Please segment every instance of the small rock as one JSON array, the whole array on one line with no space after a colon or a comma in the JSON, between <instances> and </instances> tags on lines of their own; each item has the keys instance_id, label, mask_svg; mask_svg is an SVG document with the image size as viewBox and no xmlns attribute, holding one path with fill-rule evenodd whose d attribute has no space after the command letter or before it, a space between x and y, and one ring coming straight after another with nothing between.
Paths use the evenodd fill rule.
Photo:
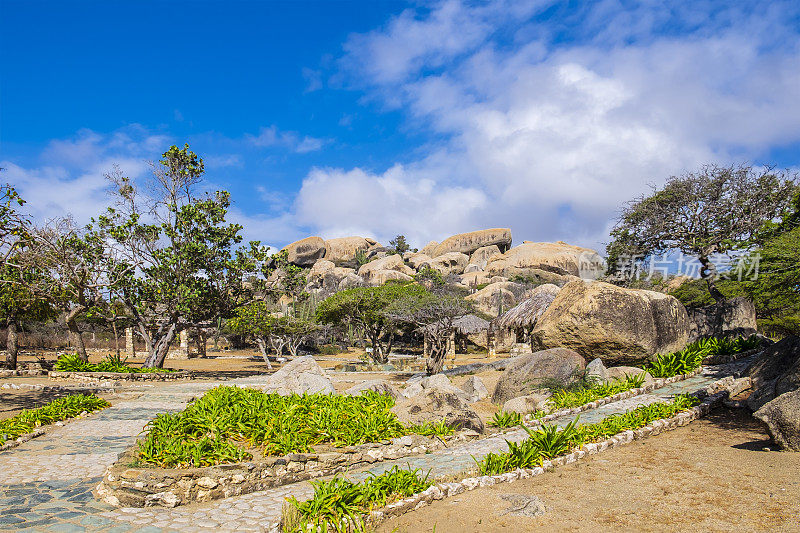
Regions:
<instances>
[{"instance_id":1,"label":"small rock","mask_svg":"<svg viewBox=\"0 0 800 533\"><path fill-rule=\"evenodd\" d=\"M218 487L218 482L215 480L207 476L205 476L198 479L197 484L199 486L208 489L212 489Z\"/></svg>"},{"instance_id":2,"label":"small rock","mask_svg":"<svg viewBox=\"0 0 800 533\"><path fill-rule=\"evenodd\" d=\"M546 511L544 504L538 497L519 494L505 494L500 497L506 501L510 502L512 505L500 514L502 515L510 514L514 516L518 516L535 517L543 515Z\"/></svg>"}]
</instances>

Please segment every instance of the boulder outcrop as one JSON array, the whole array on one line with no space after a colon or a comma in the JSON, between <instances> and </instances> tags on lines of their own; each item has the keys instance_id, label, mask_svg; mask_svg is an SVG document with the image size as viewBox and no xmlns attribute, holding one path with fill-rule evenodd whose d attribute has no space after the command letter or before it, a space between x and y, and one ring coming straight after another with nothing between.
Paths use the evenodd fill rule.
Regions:
<instances>
[{"instance_id":1,"label":"boulder outcrop","mask_svg":"<svg viewBox=\"0 0 800 533\"><path fill-rule=\"evenodd\" d=\"M484 246L474 251L469 258L469 263L476 265L482 270L485 269L488 262L491 258L502 254L499 247L495 244L488 246Z\"/></svg>"},{"instance_id":2,"label":"boulder outcrop","mask_svg":"<svg viewBox=\"0 0 800 533\"><path fill-rule=\"evenodd\" d=\"M359 251L366 253L371 247L380 246L375 240L358 236L345 237L326 240L330 252L326 254L325 258L333 262L338 266L354 267L357 266L355 261L356 255Z\"/></svg>"},{"instance_id":3,"label":"boulder outcrop","mask_svg":"<svg viewBox=\"0 0 800 533\"><path fill-rule=\"evenodd\" d=\"M424 254L430 256L434 253L439 243L436 241L429 241L423 248L419 250L419 253Z\"/></svg>"},{"instance_id":4,"label":"boulder outcrop","mask_svg":"<svg viewBox=\"0 0 800 533\"><path fill-rule=\"evenodd\" d=\"M313 236L291 243L284 248L288 253L288 261L297 266L306 267L310 267L318 260L323 258L327 255L328 249L326 242L321 238L317 236Z\"/></svg>"},{"instance_id":5,"label":"boulder outcrop","mask_svg":"<svg viewBox=\"0 0 800 533\"><path fill-rule=\"evenodd\" d=\"M344 392L347 394L353 396L357 396L369 391L377 392L377 393L391 396L394 400L402 396L400 392L393 386L385 380L370 380L354 386Z\"/></svg>"},{"instance_id":6,"label":"boulder outcrop","mask_svg":"<svg viewBox=\"0 0 800 533\"><path fill-rule=\"evenodd\" d=\"M492 283L480 290L472 294L468 295L465 299L473 303L475 307L485 314L496 317L501 311L504 312L517 304L517 296L516 292L520 287L516 284L508 281L504 282Z\"/></svg>"},{"instance_id":7,"label":"boulder outcrop","mask_svg":"<svg viewBox=\"0 0 800 533\"><path fill-rule=\"evenodd\" d=\"M494 228L476 231L454 235L446 239L436 246L432 253L423 249L423 253L426 253L434 258L440 255L451 252L458 252L466 254L471 254L480 248L488 246L495 245L502 251L506 250L510 247L512 240L511 230L507 228Z\"/></svg>"},{"instance_id":8,"label":"boulder outcrop","mask_svg":"<svg viewBox=\"0 0 800 533\"><path fill-rule=\"evenodd\" d=\"M751 410L756 411L768 402L785 393L800 389L800 337L790 336L765 348L742 374L751 378L753 392L747 400L747 405Z\"/></svg>"},{"instance_id":9,"label":"boulder outcrop","mask_svg":"<svg viewBox=\"0 0 800 533\"><path fill-rule=\"evenodd\" d=\"M335 394L335 389L332 383L323 370L311 356L297 357L285 365L279 370L267 378L266 383L260 389L269 393L276 393L281 395L322 393L323 394Z\"/></svg>"},{"instance_id":10,"label":"boulder outcrop","mask_svg":"<svg viewBox=\"0 0 800 533\"><path fill-rule=\"evenodd\" d=\"M800 389L784 393L765 404L754 413L754 417L760 420L766 425L768 432L774 441L783 449L791 451L800 451Z\"/></svg>"},{"instance_id":11,"label":"boulder outcrop","mask_svg":"<svg viewBox=\"0 0 800 533\"><path fill-rule=\"evenodd\" d=\"M542 389L534 393L510 399L503 404L502 411L507 412L515 412L521 414L533 413L538 410L545 410L547 406L547 402L552 395L547 389Z\"/></svg>"},{"instance_id":12,"label":"boulder outcrop","mask_svg":"<svg viewBox=\"0 0 800 533\"><path fill-rule=\"evenodd\" d=\"M380 277L384 279L396 279L391 277L384 271L394 271L403 274L409 278L415 274L415 271L406 265L401 256L395 254L371 261L361 266L358 271L358 275L365 279L369 283L374 284L375 280L372 278ZM379 275L378 272L384 272Z\"/></svg>"},{"instance_id":13,"label":"boulder outcrop","mask_svg":"<svg viewBox=\"0 0 800 533\"><path fill-rule=\"evenodd\" d=\"M430 262L432 258L426 254L420 253L408 252L404 255L404 259L414 270L420 270L424 264Z\"/></svg>"},{"instance_id":14,"label":"boulder outcrop","mask_svg":"<svg viewBox=\"0 0 800 533\"><path fill-rule=\"evenodd\" d=\"M605 362L621 363L635 361L660 353L668 353L682 349L689 339L689 321L685 308L676 298L659 292L621 288L611 284L600 282L589 282L580 280L567 283L544 313L540 316L532 333L533 345L541 348L562 347L570 348L587 358L600 358Z\"/></svg>"},{"instance_id":15,"label":"boulder outcrop","mask_svg":"<svg viewBox=\"0 0 800 533\"><path fill-rule=\"evenodd\" d=\"M559 241L554 243L542 242L538 243L526 242L519 246L512 248L501 255L491 257L488 261L485 269L488 273L510 277L515 274L522 275L526 274L544 276L540 271L549 272L553 274L575 276L586 279L596 279L605 272L605 264L603 258L594 250L571 245ZM543 282L556 282L552 278Z\"/></svg>"},{"instance_id":16,"label":"boulder outcrop","mask_svg":"<svg viewBox=\"0 0 800 533\"><path fill-rule=\"evenodd\" d=\"M484 432L484 424L479 415L469 407L468 403L454 393L436 388L426 388L411 398L404 400L399 400L391 410L404 425L418 425L427 422L437 422L443 419L447 425L460 429L471 429L480 433Z\"/></svg>"},{"instance_id":17,"label":"boulder outcrop","mask_svg":"<svg viewBox=\"0 0 800 533\"><path fill-rule=\"evenodd\" d=\"M755 305L750 301L741 297L737 297L730 300L722 301L707 307L687 309L690 321L690 342L702 338L714 336L719 337L730 335L748 336L756 333L757 327Z\"/></svg>"},{"instance_id":18,"label":"boulder outcrop","mask_svg":"<svg viewBox=\"0 0 800 533\"><path fill-rule=\"evenodd\" d=\"M438 256L420 265L419 269L430 268L445 276L452 274L462 274L469 261L469 257L463 253L455 252L450 252Z\"/></svg>"},{"instance_id":19,"label":"boulder outcrop","mask_svg":"<svg viewBox=\"0 0 800 533\"><path fill-rule=\"evenodd\" d=\"M585 366L585 361L578 353L566 348L552 348L527 355L519 356L507 364L506 368L498 381L492 396L492 403L503 404L510 399L531 394L537 389L553 385L568 386L577 382L583 377Z\"/></svg>"}]
</instances>

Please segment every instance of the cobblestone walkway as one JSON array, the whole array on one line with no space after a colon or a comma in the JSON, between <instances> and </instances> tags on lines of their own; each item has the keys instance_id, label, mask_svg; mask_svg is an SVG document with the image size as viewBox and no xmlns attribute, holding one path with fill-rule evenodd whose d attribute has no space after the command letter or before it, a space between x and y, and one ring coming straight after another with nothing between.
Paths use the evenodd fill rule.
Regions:
<instances>
[{"instance_id":1,"label":"cobblestone walkway","mask_svg":"<svg viewBox=\"0 0 800 533\"><path fill-rule=\"evenodd\" d=\"M201 382L166 385L133 399L113 401L113 406L98 413L51 430L45 435L0 454L0 531L52 531L71 532L94 531L123 532L261 531L279 518L284 499L290 495L302 500L314 492L307 482L292 484L267 491L171 509L153 508L114 508L95 500L91 492L99 482L106 467L114 462L120 453L133 444L145 424L159 412L181 410L190 399L219 384L257 384L263 377L251 377L222 382ZM419 468L435 477L454 476L470 470L475 466L474 458L480 459L488 453L508 450L505 440L520 441L526 436L522 429L497 437L484 439L426 455L382 462L364 470L350 473L352 480L362 479L371 473L378 474L396 465ZM648 394L602 406L580 414L580 423L593 423L611 414L624 412L637 406L667 399L681 393L695 391L737 370L738 365L706 369L703 374L664 387ZM553 421L563 426L573 420L573 416Z\"/></svg>"}]
</instances>

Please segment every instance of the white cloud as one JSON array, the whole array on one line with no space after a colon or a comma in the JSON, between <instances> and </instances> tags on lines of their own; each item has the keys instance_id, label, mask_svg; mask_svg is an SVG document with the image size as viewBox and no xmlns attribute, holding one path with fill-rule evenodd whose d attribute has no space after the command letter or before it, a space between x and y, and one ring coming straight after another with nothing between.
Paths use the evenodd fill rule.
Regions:
<instances>
[{"instance_id":1,"label":"white cloud","mask_svg":"<svg viewBox=\"0 0 800 533\"><path fill-rule=\"evenodd\" d=\"M306 153L319 150L330 141L329 140L305 136L302 137L295 132L278 130L277 126L274 125L260 128L258 135L245 134L245 140L251 145L259 148L272 147L280 147L289 149L297 153Z\"/></svg>"},{"instance_id":2,"label":"white cloud","mask_svg":"<svg viewBox=\"0 0 800 533\"><path fill-rule=\"evenodd\" d=\"M519 23L518 13L509 15L507 6L446 1L426 12L407 10L379 30L349 38L341 63L371 98L406 110L410 128L421 128L446 140L421 159L374 174L358 169L317 169L306 178L297 201L297 218L324 233L369 232L385 235L404 232L421 242L445 232L466 231L481 226L511 226L517 240L568 240L597 247L605 238L616 210L623 202L647 190L647 186L707 162L759 161L771 148L800 141L800 108L795 102L800 81L800 40L784 5L714 11L703 3L693 7L638 5L631 14L613 2L601 2L575 16L577 41L553 40L560 29L557 21ZM543 8L535 3L520 7L528 15Z\"/></svg>"}]
</instances>

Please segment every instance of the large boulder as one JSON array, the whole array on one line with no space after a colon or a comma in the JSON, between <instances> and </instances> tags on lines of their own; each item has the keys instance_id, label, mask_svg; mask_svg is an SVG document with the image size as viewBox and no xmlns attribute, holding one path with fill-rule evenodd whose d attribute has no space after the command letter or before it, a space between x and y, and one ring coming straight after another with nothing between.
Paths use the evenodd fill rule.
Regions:
<instances>
[{"instance_id":1,"label":"large boulder","mask_svg":"<svg viewBox=\"0 0 800 533\"><path fill-rule=\"evenodd\" d=\"M646 385L654 382L654 380L650 373L643 370L642 368L626 366L615 366L613 367L606 368L606 381L609 382L626 379L627 376L635 377L644 374L644 380L643 384Z\"/></svg>"},{"instance_id":2,"label":"large boulder","mask_svg":"<svg viewBox=\"0 0 800 533\"><path fill-rule=\"evenodd\" d=\"M554 386L569 386L582 379L585 367L585 361L579 354L566 348L553 348L518 357L508 363L497 383L491 400L497 404L503 404L510 399L531 394L534 390Z\"/></svg>"},{"instance_id":3,"label":"large boulder","mask_svg":"<svg viewBox=\"0 0 800 533\"><path fill-rule=\"evenodd\" d=\"M259 388L265 392L283 395L299 394L297 395L318 393L325 394L335 394L335 389L332 383L323 370L310 355L296 358L285 365L279 370L267 378L266 383Z\"/></svg>"},{"instance_id":4,"label":"large boulder","mask_svg":"<svg viewBox=\"0 0 800 533\"><path fill-rule=\"evenodd\" d=\"M372 286L381 286L391 281L406 282L413 281L413 277L405 273L394 270L377 270L370 273L367 283Z\"/></svg>"},{"instance_id":5,"label":"large boulder","mask_svg":"<svg viewBox=\"0 0 800 533\"><path fill-rule=\"evenodd\" d=\"M485 269L488 262L492 257L498 256L502 253L497 245L493 245L488 246L484 246L474 251L469 258L469 263L478 266L481 270Z\"/></svg>"},{"instance_id":6,"label":"large boulder","mask_svg":"<svg viewBox=\"0 0 800 533\"><path fill-rule=\"evenodd\" d=\"M514 398L508 400L503 404L502 411L507 412L515 412L521 414L525 414L532 413L538 410L547 410L547 402L552 395L548 389L541 389L536 392L527 395Z\"/></svg>"},{"instance_id":7,"label":"large boulder","mask_svg":"<svg viewBox=\"0 0 800 533\"><path fill-rule=\"evenodd\" d=\"M284 248L288 253L288 261L296 266L309 267L313 265L316 261L325 257L328 250L326 242L321 238L317 236L313 236L291 243Z\"/></svg>"},{"instance_id":8,"label":"large boulder","mask_svg":"<svg viewBox=\"0 0 800 533\"><path fill-rule=\"evenodd\" d=\"M365 280L353 272L349 272L340 281L338 286L338 290L345 290L351 288L365 286Z\"/></svg>"},{"instance_id":9,"label":"large boulder","mask_svg":"<svg viewBox=\"0 0 800 533\"><path fill-rule=\"evenodd\" d=\"M342 280L350 274L354 273L354 269L335 266L335 263L326 259L319 259L308 272L306 290L309 292L320 289L330 293L337 291Z\"/></svg>"},{"instance_id":10,"label":"large boulder","mask_svg":"<svg viewBox=\"0 0 800 533\"><path fill-rule=\"evenodd\" d=\"M512 282L499 282L497 283L492 283L472 294L468 295L465 299L473 303L478 310L488 315L496 317L501 311L504 312L513 307L517 304L517 293L520 287L519 285Z\"/></svg>"},{"instance_id":11,"label":"large boulder","mask_svg":"<svg viewBox=\"0 0 800 533\"><path fill-rule=\"evenodd\" d=\"M407 252L404 256L404 260L408 262L411 267L416 270L420 270L423 265L431 261L431 257L423 253Z\"/></svg>"},{"instance_id":12,"label":"large boulder","mask_svg":"<svg viewBox=\"0 0 800 533\"><path fill-rule=\"evenodd\" d=\"M406 265L400 255L395 254L371 261L361 266L358 270L358 275L369 281L374 272L390 270L396 271L411 276L415 275L415 271Z\"/></svg>"},{"instance_id":13,"label":"large boulder","mask_svg":"<svg viewBox=\"0 0 800 533\"><path fill-rule=\"evenodd\" d=\"M512 241L511 230L506 228L493 228L454 235L446 239L436 246L432 253L424 252L432 257L436 257L451 252L458 252L466 254L470 254L482 247L496 245L502 251L507 250L510 246Z\"/></svg>"},{"instance_id":14,"label":"large boulder","mask_svg":"<svg viewBox=\"0 0 800 533\"><path fill-rule=\"evenodd\" d=\"M800 389L782 394L764 405L754 413L754 417L764 422L771 437L782 449L793 451L800 451Z\"/></svg>"},{"instance_id":15,"label":"large boulder","mask_svg":"<svg viewBox=\"0 0 800 533\"><path fill-rule=\"evenodd\" d=\"M689 320L684 306L674 297L654 291L628 289L601 282L589 282L578 280L569 283L563 287L556 298L539 318L532 332L532 340L535 346L546 348L561 346L574 350L588 359L600 358L606 363L620 363L636 361L656 354L674 352L686 346L689 336Z\"/></svg>"},{"instance_id":16,"label":"large boulder","mask_svg":"<svg viewBox=\"0 0 800 533\"><path fill-rule=\"evenodd\" d=\"M357 236L346 237L330 239L326 240L330 252L326 254L325 258L333 262L338 266L356 267L356 255L359 251L366 253L369 249L380 245L375 240Z\"/></svg>"},{"instance_id":17,"label":"large boulder","mask_svg":"<svg viewBox=\"0 0 800 533\"><path fill-rule=\"evenodd\" d=\"M754 304L745 298L738 297L730 300L722 301L707 307L687 309L690 321L690 341L708 337L720 337L730 335L737 335L748 336L757 333L756 311Z\"/></svg>"},{"instance_id":18,"label":"large boulder","mask_svg":"<svg viewBox=\"0 0 800 533\"><path fill-rule=\"evenodd\" d=\"M747 401L748 407L755 412L766 403L783 394L800 388L800 337L790 336L765 348L742 374L746 377L750 377L753 391Z\"/></svg>"},{"instance_id":19,"label":"large boulder","mask_svg":"<svg viewBox=\"0 0 800 533\"><path fill-rule=\"evenodd\" d=\"M418 425L427 422L437 422L443 419L449 426L461 429L470 429L480 432L484 432L484 424L479 415L469 407L468 403L456 394L452 392L435 388L426 388L411 398L404 400L399 400L391 410L404 425Z\"/></svg>"},{"instance_id":20,"label":"large boulder","mask_svg":"<svg viewBox=\"0 0 800 533\"><path fill-rule=\"evenodd\" d=\"M489 396L488 390L479 376L470 376L462 387L463 390L472 398L476 400L481 400Z\"/></svg>"},{"instance_id":21,"label":"large boulder","mask_svg":"<svg viewBox=\"0 0 800 533\"><path fill-rule=\"evenodd\" d=\"M460 276L461 284L462 285L467 288L474 288L480 285L508 281L508 279L502 277L489 275L483 271L468 271L465 268L465 273Z\"/></svg>"},{"instance_id":22,"label":"large boulder","mask_svg":"<svg viewBox=\"0 0 800 533\"><path fill-rule=\"evenodd\" d=\"M455 252L450 252L438 256L420 265L419 269L430 268L438 272L444 276L451 274L462 274L469 261L469 257L463 253Z\"/></svg>"},{"instance_id":23,"label":"large boulder","mask_svg":"<svg viewBox=\"0 0 800 533\"><path fill-rule=\"evenodd\" d=\"M434 253L439 243L436 241L429 241L423 248L419 250L419 253L424 254L430 256Z\"/></svg>"},{"instance_id":24,"label":"large boulder","mask_svg":"<svg viewBox=\"0 0 800 533\"><path fill-rule=\"evenodd\" d=\"M594 250L570 245L561 241L550 243L545 242L535 243L526 241L522 245L512 248L501 255L490 258L485 269L488 273L510 277L515 274L521 275L525 272L542 276L538 271L543 271L559 275L569 275L589 279L596 279L605 272L605 263L602 257ZM555 282L554 278L544 282Z\"/></svg>"},{"instance_id":25,"label":"large boulder","mask_svg":"<svg viewBox=\"0 0 800 533\"><path fill-rule=\"evenodd\" d=\"M353 396L358 396L368 391L371 391L390 396L395 400L403 395L393 386L385 380L370 380L354 386L345 391L345 394Z\"/></svg>"}]
</instances>

